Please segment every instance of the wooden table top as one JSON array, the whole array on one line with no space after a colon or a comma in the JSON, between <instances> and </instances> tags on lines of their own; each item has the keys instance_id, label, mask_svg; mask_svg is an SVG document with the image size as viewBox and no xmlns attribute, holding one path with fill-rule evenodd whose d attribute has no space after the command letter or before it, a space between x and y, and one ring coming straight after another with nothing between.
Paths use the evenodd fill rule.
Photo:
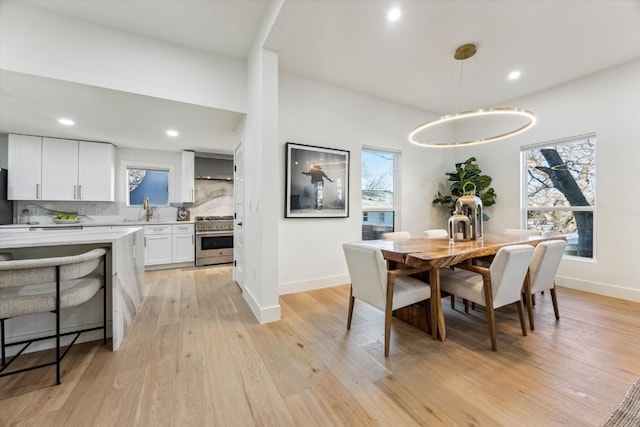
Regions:
<instances>
[{"instance_id":1,"label":"wooden table top","mask_svg":"<svg viewBox=\"0 0 640 427\"><path fill-rule=\"evenodd\" d=\"M482 240L461 241L451 242L447 239L437 239L415 238L404 240L375 240L362 242L362 243L380 248L385 259L402 263L412 267L428 269L439 268L456 264L468 259L486 256L494 255L504 246L519 244L528 244L534 246L543 241L566 238L559 236L505 235L485 235Z\"/></svg>"}]
</instances>

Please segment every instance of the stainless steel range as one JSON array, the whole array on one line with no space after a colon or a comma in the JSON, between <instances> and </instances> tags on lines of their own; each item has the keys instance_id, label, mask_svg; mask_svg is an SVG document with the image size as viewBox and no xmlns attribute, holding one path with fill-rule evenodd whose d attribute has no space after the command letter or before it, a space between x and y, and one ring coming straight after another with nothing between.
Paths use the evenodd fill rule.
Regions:
<instances>
[{"instance_id":1,"label":"stainless steel range","mask_svg":"<svg viewBox=\"0 0 640 427\"><path fill-rule=\"evenodd\" d=\"M228 263L232 263L234 259L233 254L233 216L197 216L195 223L196 249L195 257L196 259L196 266L202 266Z\"/></svg>"}]
</instances>

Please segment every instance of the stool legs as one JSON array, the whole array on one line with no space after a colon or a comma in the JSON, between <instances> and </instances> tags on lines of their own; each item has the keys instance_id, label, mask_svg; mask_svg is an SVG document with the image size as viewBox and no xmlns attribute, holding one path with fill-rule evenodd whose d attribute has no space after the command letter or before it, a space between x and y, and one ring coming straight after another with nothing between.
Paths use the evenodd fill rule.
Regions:
<instances>
[{"instance_id":1,"label":"stool legs","mask_svg":"<svg viewBox=\"0 0 640 427\"><path fill-rule=\"evenodd\" d=\"M5 324L4 323L5 319L0 319L0 339L2 363L3 367L6 363L5 340L5 327L4 329Z\"/></svg>"},{"instance_id":2,"label":"stool legs","mask_svg":"<svg viewBox=\"0 0 640 427\"><path fill-rule=\"evenodd\" d=\"M57 385L61 384L60 377L60 319L60 280L60 266L56 266L56 383Z\"/></svg>"},{"instance_id":3,"label":"stool legs","mask_svg":"<svg viewBox=\"0 0 640 427\"><path fill-rule=\"evenodd\" d=\"M107 340L107 290L106 286L107 278L107 263L106 254L102 257L103 267L103 329L103 343L106 344Z\"/></svg>"}]
</instances>

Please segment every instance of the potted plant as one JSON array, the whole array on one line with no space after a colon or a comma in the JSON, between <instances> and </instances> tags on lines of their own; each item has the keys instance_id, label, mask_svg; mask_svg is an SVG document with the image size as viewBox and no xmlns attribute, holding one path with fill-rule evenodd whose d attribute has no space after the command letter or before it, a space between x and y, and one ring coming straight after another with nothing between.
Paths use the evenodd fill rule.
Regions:
<instances>
[{"instance_id":1,"label":"potted plant","mask_svg":"<svg viewBox=\"0 0 640 427\"><path fill-rule=\"evenodd\" d=\"M456 171L445 173L451 183L449 187L451 195L444 195L438 191L437 197L431 203L446 207L450 215L454 214L456 201L464 194L465 185L471 183L475 185L475 195L481 199L483 207L491 206L495 204L497 195L494 190L490 186L492 179L490 176L482 174L475 157L471 157L464 162L454 164ZM483 211L483 220L488 220L489 218Z\"/></svg>"}]
</instances>

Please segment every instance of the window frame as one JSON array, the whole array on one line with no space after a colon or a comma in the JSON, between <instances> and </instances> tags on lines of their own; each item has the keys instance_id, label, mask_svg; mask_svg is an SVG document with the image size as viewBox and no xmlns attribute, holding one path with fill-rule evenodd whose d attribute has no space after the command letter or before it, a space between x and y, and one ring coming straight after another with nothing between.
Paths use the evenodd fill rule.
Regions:
<instances>
[{"instance_id":1,"label":"window frame","mask_svg":"<svg viewBox=\"0 0 640 427\"><path fill-rule=\"evenodd\" d=\"M139 207L143 205L133 204L135 205L130 204L128 181L128 169L142 169L146 170L168 172L168 203L165 205L158 205L154 204L151 206L160 207L170 207L174 200L173 195L174 191L175 167L173 164L165 163L154 163L134 161L121 161L122 175L122 181L121 188L123 192L123 199L127 207Z\"/></svg>"},{"instance_id":2,"label":"window frame","mask_svg":"<svg viewBox=\"0 0 640 427\"><path fill-rule=\"evenodd\" d=\"M401 190L400 169L400 161L402 153L400 150L396 150L363 145L361 151L361 166L360 175L361 189L360 193L361 203L361 207L363 214L360 218L362 226L364 218L364 213L379 212L393 212L393 231L400 229L400 194ZM389 208L387 207L365 208L362 204L363 178L362 176L364 171L362 158L363 159L365 151L389 154L393 155L393 195L392 202L393 206Z\"/></svg>"},{"instance_id":3,"label":"window frame","mask_svg":"<svg viewBox=\"0 0 640 427\"><path fill-rule=\"evenodd\" d=\"M564 257L577 260L589 262L596 262L597 234L597 146L598 148L596 132L587 134L579 135L526 145L520 146L521 191L520 189L520 227L524 229L528 229L528 212L533 211L550 211L573 212L592 212L592 256L588 257L573 255L564 253ZM527 154L529 151L545 147L556 146L576 142L593 138L594 142L594 147L593 156L596 160L594 168L594 174L596 181L594 203L589 206L528 206L529 200L528 175Z\"/></svg>"}]
</instances>

